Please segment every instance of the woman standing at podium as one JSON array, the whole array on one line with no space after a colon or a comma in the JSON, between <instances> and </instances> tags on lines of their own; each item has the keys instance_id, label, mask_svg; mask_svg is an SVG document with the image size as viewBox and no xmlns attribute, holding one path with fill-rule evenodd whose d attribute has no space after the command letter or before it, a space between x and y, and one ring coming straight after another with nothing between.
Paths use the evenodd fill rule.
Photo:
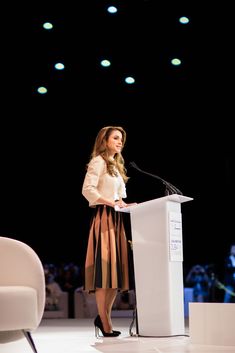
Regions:
<instances>
[{"instance_id":1,"label":"woman standing at podium","mask_svg":"<svg viewBox=\"0 0 235 353\"><path fill-rule=\"evenodd\" d=\"M121 332L112 330L111 312L118 290L125 291L129 290L128 255L128 246L121 212L116 212L115 207L123 208L129 205L124 202L122 198L126 198L126 189L125 185L128 179L123 159L122 152L126 139L126 133L122 127L117 126L108 126L102 128L97 135L83 184L82 191L83 196L88 200L89 206L93 208L93 213L91 221L87 249L85 265L85 285L84 289L90 292L95 292L98 311L98 315L94 322L96 333L100 329L104 337L111 337L118 336Z\"/></svg>"}]
</instances>

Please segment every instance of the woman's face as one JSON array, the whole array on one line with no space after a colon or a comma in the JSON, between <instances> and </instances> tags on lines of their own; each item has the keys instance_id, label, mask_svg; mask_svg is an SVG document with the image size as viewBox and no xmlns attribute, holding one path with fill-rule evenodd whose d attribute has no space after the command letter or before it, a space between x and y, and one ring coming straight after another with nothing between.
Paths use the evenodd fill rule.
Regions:
<instances>
[{"instance_id":1,"label":"woman's face","mask_svg":"<svg viewBox=\"0 0 235 353\"><path fill-rule=\"evenodd\" d=\"M118 130L113 130L109 136L107 140L106 146L108 151L109 155L113 157L116 153L120 153L122 149L123 144L123 140L122 133Z\"/></svg>"}]
</instances>

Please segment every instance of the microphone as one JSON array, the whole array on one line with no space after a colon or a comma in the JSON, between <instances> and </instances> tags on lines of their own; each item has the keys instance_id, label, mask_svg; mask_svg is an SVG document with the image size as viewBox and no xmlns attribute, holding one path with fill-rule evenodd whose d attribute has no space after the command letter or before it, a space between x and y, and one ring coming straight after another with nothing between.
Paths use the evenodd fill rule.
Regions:
<instances>
[{"instance_id":1,"label":"microphone","mask_svg":"<svg viewBox=\"0 0 235 353\"><path fill-rule=\"evenodd\" d=\"M133 161L129 163L129 166L132 167L137 170L141 173L148 175L159 180L164 184L166 189L166 193L167 195L172 194L176 194L183 195L183 193L177 188L169 182L165 180L158 176L148 172L144 171L138 167L134 161Z\"/></svg>"}]
</instances>

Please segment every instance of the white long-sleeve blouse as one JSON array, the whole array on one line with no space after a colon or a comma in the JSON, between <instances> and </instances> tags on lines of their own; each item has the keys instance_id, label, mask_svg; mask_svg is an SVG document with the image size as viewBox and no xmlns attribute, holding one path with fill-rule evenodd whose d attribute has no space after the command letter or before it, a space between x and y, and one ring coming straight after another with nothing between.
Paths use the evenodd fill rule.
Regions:
<instances>
[{"instance_id":1,"label":"white long-sleeve blouse","mask_svg":"<svg viewBox=\"0 0 235 353\"><path fill-rule=\"evenodd\" d=\"M87 171L84 180L82 190L82 194L89 202L90 207L100 204L96 201L100 198L105 198L111 201L119 200L121 198L127 198L125 184L122 177L117 170L117 176L111 176L107 171L106 161L100 156L95 157L89 162Z\"/></svg>"}]
</instances>

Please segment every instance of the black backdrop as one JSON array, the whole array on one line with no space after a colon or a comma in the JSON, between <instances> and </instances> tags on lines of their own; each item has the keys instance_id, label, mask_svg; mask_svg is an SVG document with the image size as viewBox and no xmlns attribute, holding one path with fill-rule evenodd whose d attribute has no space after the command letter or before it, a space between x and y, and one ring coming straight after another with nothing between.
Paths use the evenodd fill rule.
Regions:
<instances>
[{"instance_id":1,"label":"black backdrop","mask_svg":"<svg viewBox=\"0 0 235 353\"><path fill-rule=\"evenodd\" d=\"M219 273L230 244L234 242L232 201L234 193L233 185L234 175L233 168L231 96L228 81L231 74L230 52L231 48L231 33L223 15L228 15L228 9L200 7L200 4L183 2L169 6L148 0L135 2L115 3L121 7L120 15L110 18L105 11L108 1L94 1L89 4L83 3L77 8L72 8L70 4L55 8L55 2L36 4L28 16L21 7L7 31L4 42L4 61L1 130L1 211L0 234L13 237L27 242L38 252L43 261L59 262L72 260L83 264L90 216L87 202L81 195L82 182L94 139L99 129L106 125L121 125L127 130L127 143L123 153L127 167L130 161L134 161L144 170L158 175L174 184L187 196L193 197L194 201L182 205L183 217L184 264L186 269L195 263L212 264ZM128 200L140 202L165 195L161 182L127 168L130 179L127 186ZM111 69L106 71L98 66L102 57L109 57L112 61ZM125 74L133 74L136 79L136 86L127 86L122 82ZM179 68L170 66L169 59L173 56L180 56L183 65ZM189 26L179 26L177 20L180 15L190 16ZM57 61L65 62L64 72L56 72L52 65ZM54 29L50 32L42 30L43 21L54 22ZM40 84L48 86L48 95L38 95L36 89ZM218 14L221 20L217 25Z\"/></svg>"}]
</instances>

